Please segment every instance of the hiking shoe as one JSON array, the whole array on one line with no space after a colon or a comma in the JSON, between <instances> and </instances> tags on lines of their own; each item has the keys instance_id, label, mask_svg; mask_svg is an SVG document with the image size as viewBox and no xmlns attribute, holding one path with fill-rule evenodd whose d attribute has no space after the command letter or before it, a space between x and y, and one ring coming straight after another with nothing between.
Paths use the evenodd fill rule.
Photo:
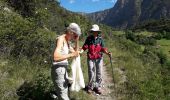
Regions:
<instances>
[{"instance_id":1,"label":"hiking shoe","mask_svg":"<svg viewBox=\"0 0 170 100\"><path fill-rule=\"evenodd\" d=\"M93 92L92 89L88 89L87 92L89 94L91 94Z\"/></svg>"},{"instance_id":2,"label":"hiking shoe","mask_svg":"<svg viewBox=\"0 0 170 100\"><path fill-rule=\"evenodd\" d=\"M100 88L94 88L94 91L95 93L100 95L101 93L102 95L102 89Z\"/></svg>"},{"instance_id":3,"label":"hiking shoe","mask_svg":"<svg viewBox=\"0 0 170 100\"><path fill-rule=\"evenodd\" d=\"M51 98L55 99L59 99L58 98L55 94L50 94Z\"/></svg>"},{"instance_id":4,"label":"hiking shoe","mask_svg":"<svg viewBox=\"0 0 170 100\"><path fill-rule=\"evenodd\" d=\"M93 92L93 91L90 86L87 86L86 89L87 93L90 94Z\"/></svg>"},{"instance_id":5,"label":"hiking shoe","mask_svg":"<svg viewBox=\"0 0 170 100\"><path fill-rule=\"evenodd\" d=\"M50 93L50 97L56 100L58 100L57 93L56 95L55 91L51 91Z\"/></svg>"}]
</instances>

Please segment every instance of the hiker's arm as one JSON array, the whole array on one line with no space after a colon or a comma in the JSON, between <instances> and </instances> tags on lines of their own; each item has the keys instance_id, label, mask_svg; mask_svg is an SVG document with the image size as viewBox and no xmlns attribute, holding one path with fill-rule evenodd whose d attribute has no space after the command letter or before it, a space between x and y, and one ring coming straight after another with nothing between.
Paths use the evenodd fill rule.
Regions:
<instances>
[{"instance_id":1,"label":"hiker's arm","mask_svg":"<svg viewBox=\"0 0 170 100\"><path fill-rule=\"evenodd\" d=\"M75 42L75 46L74 49L71 45L69 48L69 51L72 53L76 51L79 51L79 37L80 36L76 37Z\"/></svg>"},{"instance_id":2,"label":"hiker's arm","mask_svg":"<svg viewBox=\"0 0 170 100\"><path fill-rule=\"evenodd\" d=\"M108 52L108 49L105 47L103 39L102 40L101 45L102 47L101 51L109 56L111 55L111 52Z\"/></svg>"},{"instance_id":3,"label":"hiker's arm","mask_svg":"<svg viewBox=\"0 0 170 100\"><path fill-rule=\"evenodd\" d=\"M54 52L54 61L62 61L69 58L74 57L79 55L79 53L78 52L74 52L69 54L63 55L60 53L62 47L63 41L62 37L61 39L60 37L57 42L57 46Z\"/></svg>"},{"instance_id":4,"label":"hiker's arm","mask_svg":"<svg viewBox=\"0 0 170 100\"><path fill-rule=\"evenodd\" d=\"M109 57L111 54L111 52L108 52L107 48L102 48L102 52L108 55Z\"/></svg>"},{"instance_id":5,"label":"hiker's arm","mask_svg":"<svg viewBox=\"0 0 170 100\"><path fill-rule=\"evenodd\" d=\"M69 50L71 53L75 52L75 49L71 46L70 45Z\"/></svg>"},{"instance_id":6,"label":"hiker's arm","mask_svg":"<svg viewBox=\"0 0 170 100\"><path fill-rule=\"evenodd\" d=\"M84 44L81 49L84 51L87 49L88 49L88 38L87 38Z\"/></svg>"},{"instance_id":7,"label":"hiker's arm","mask_svg":"<svg viewBox=\"0 0 170 100\"><path fill-rule=\"evenodd\" d=\"M77 36L75 40L75 49L73 50L78 51L79 49L79 36Z\"/></svg>"}]
</instances>

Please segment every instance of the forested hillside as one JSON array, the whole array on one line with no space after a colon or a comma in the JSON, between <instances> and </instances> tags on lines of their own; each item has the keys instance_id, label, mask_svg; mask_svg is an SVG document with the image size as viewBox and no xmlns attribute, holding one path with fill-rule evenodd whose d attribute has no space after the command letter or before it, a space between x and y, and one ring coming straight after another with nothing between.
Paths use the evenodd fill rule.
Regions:
<instances>
[{"instance_id":1,"label":"forested hillside","mask_svg":"<svg viewBox=\"0 0 170 100\"><path fill-rule=\"evenodd\" d=\"M55 42L55 38L59 35L63 33L66 26L71 22L75 22L79 24L82 30L83 35L80 38L80 45L82 45L86 37L91 26L94 22L89 21L86 17L73 12L68 11L60 6L60 3L55 0L1 0L0 3L0 69L0 99L3 100L53 100L50 96L50 92L54 90L50 75L51 59L51 55L54 48ZM161 32L153 32L141 31L139 27L135 32L131 31L115 31L111 28L100 23L100 27L103 33L102 36L104 37L106 46L112 52L113 56L114 63L113 72L113 78L115 86L110 88L116 90L112 94L117 97L117 100L170 100L170 54L169 33L165 30L163 28ZM71 100L93 100L96 98L88 94L82 90L83 91L77 92L71 92ZM87 72L86 55L82 55L81 58L82 67L86 84L88 80ZM108 70L112 76L108 57L105 56L105 65Z\"/></svg>"}]
</instances>

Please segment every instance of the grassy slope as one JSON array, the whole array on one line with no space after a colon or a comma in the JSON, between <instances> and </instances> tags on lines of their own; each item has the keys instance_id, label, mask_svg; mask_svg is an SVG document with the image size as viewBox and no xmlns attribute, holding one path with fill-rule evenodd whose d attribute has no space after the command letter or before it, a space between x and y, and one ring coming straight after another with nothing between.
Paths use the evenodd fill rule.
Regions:
<instances>
[{"instance_id":1,"label":"grassy slope","mask_svg":"<svg viewBox=\"0 0 170 100\"><path fill-rule=\"evenodd\" d=\"M39 100L47 100L48 97L49 99L49 93L52 89L53 91L53 85L50 78L50 67L48 64L44 64L43 66L38 65L33 65L26 59L19 63L19 66L15 60L13 61L8 61L8 59L1 59L0 70L0 77L1 75L0 82L0 98L3 100L17 100L20 98L35 98ZM71 92L71 98L74 100L85 100L90 99L88 100L93 100L93 97L92 97L85 92L86 91L81 90L80 92ZM88 78L87 71L86 60L86 56L84 56L81 58L82 63L82 67L84 75L85 81L87 84L87 76Z\"/></svg>"},{"instance_id":2,"label":"grassy slope","mask_svg":"<svg viewBox=\"0 0 170 100\"><path fill-rule=\"evenodd\" d=\"M163 40L158 40L158 44L162 47L161 48L166 55L167 55L169 60L170 60L170 40L162 39Z\"/></svg>"},{"instance_id":3,"label":"grassy slope","mask_svg":"<svg viewBox=\"0 0 170 100\"><path fill-rule=\"evenodd\" d=\"M107 42L107 46L110 47L113 54L114 64L114 69L118 69L122 70L121 74L118 70L114 70L114 80L117 86L112 88L116 90L116 94L118 98L118 99L125 100L154 100L152 99L161 100L165 100L169 98L168 93L169 93L167 88L170 88L169 83L169 77L168 70L163 69L159 62L159 58L156 55L149 51L148 53L144 53L144 48L148 48L147 46L139 45L131 41L127 40L122 37L115 37L108 41ZM122 81L124 76L126 76L126 81L124 82L120 82ZM168 75L165 75L161 72L164 72ZM107 69L110 69L109 65ZM117 36L117 31L116 34Z\"/></svg>"},{"instance_id":4,"label":"grassy slope","mask_svg":"<svg viewBox=\"0 0 170 100\"><path fill-rule=\"evenodd\" d=\"M23 55L20 56L16 58L11 57L13 56L6 55L11 53L8 53L0 56L0 78L0 99L5 100L14 100L30 98L38 100L46 100L50 98L49 96L49 92L53 89L53 85L50 78L50 68L51 66L49 60L47 60L47 63L44 62L49 56L44 57L44 60L42 59L35 58L35 61L37 61L40 63L32 63L28 58ZM29 30L30 26L26 25L22 25L22 23L29 23L29 20L28 20L24 18L19 14L14 11L11 7L7 6L4 2L0 2L1 5L3 5L1 9L0 18L2 26L0 28L4 31L0 34L2 39L4 35L6 35L10 33L19 33L16 35L20 35L20 33L15 31L15 30L20 29L24 34L24 30ZM55 6L55 10L58 10L54 13L59 16L52 16L49 18L51 22L45 23L49 25L44 25L47 27L51 29L54 27L55 27L53 31L62 32L60 31L64 29L64 24L65 24L63 20L68 20L68 22L76 21L80 23L80 18L82 18L82 16L77 15L76 14L74 18L68 18L68 16L64 16L67 18L65 18L61 15L69 13L69 16L73 15L74 17L74 14L68 12L62 9ZM81 100L87 100L87 99L91 100L94 99L83 91L82 91L78 93L73 93L71 94L71 98L78 98ZM44 38L44 42L43 45L45 42L45 38L42 36L46 35L48 36L53 33L51 41L52 40L56 37L55 36L54 32L47 32L42 28L38 28L39 32L41 35L38 40L36 38L36 42ZM84 70L85 79L87 82L87 68L85 62L83 62L84 65L82 65ZM3 9L4 5L10 9L10 12L4 11ZM88 24L89 22L88 23L84 17L83 19L84 23L81 27L84 25ZM38 37L38 35L32 32L32 34L35 36L30 38L34 39L33 38L36 36ZM59 25L63 28L57 28L55 26ZM47 47L45 51L47 51L52 48ZM15 44L9 44L9 46L15 46ZM40 46L40 50L44 50L44 48ZM60 19L53 19L55 18L53 17L57 17ZM7 29L6 26L12 26ZM57 20L56 23L51 23L55 21L56 20ZM6 43L7 39L6 42L4 39L3 43ZM16 20L12 18L15 16ZM85 28L83 28L83 33L85 30ZM36 44L35 43L35 42L31 44L32 45ZM42 15L43 13L47 13L42 11ZM4 20L8 20L5 23ZM49 4L49 9L51 9L50 6ZM40 11L43 7L39 9ZM57 13L62 13L64 14L59 14ZM50 24L54 24L50 26ZM20 24L20 26L17 25ZM13 41L10 42L13 43ZM21 27L22 29L19 28ZM51 44L46 44L49 45ZM81 58L84 59L86 58ZM86 60L81 60L84 61Z\"/></svg>"},{"instance_id":5,"label":"grassy slope","mask_svg":"<svg viewBox=\"0 0 170 100\"><path fill-rule=\"evenodd\" d=\"M164 92L165 94L169 94L170 92L170 40L162 39L157 41L159 46L160 46L161 50L163 51L166 56L167 54L167 62L166 63L167 67L163 69L162 73L164 76L163 75L164 81L163 80L164 88L165 91ZM170 96L167 96L167 100L170 99Z\"/></svg>"}]
</instances>

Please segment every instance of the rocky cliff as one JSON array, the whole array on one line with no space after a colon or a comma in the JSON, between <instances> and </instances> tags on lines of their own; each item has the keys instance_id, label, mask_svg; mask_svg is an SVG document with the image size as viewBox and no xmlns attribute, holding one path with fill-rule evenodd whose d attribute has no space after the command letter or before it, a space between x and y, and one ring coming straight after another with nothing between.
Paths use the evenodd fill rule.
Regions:
<instances>
[{"instance_id":1,"label":"rocky cliff","mask_svg":"<svg viewBox=\"0 0 170 100\"><path fill-rule=\"evenodd\" d=\"M117 0L117 2L113 8L102 11L89 14L88 15L89 18L95 21L109 25L115 28L125 29L126 28L130 28L135 26L143 22L154 19L157 20L163 18L170 18L170 0Z\"/></svg>"}]
</instances>

